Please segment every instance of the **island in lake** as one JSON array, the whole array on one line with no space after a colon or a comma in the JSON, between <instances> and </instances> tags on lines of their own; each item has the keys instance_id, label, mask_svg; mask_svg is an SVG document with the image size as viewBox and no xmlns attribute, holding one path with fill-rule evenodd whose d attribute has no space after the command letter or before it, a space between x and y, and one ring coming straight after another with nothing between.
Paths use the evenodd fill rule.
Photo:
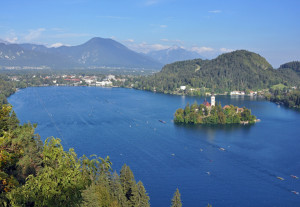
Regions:
<instances>
[{"instance_id":1,"label":"island in lake","mask_svg":"<svg viewBox=\"0 0 300 207\"><path fill-rule=\"evenodd\" d=\"M207 124L211 125L222 124L222 125L229 124L251 124L255 123L259 121L255 116L251 114L251 110L246 108L247 107L240 108L236 106L230 105L226 105L222 107L220 102L217 106L215 103L215 97L213 94L211 97L211 104L206 99L202 104L198 105L196 102L190 106L188 102L184 109L180 108L176 110L174 118L174 122L180 124L180 123L187 124Z\"/></svg>"}]
</instances>

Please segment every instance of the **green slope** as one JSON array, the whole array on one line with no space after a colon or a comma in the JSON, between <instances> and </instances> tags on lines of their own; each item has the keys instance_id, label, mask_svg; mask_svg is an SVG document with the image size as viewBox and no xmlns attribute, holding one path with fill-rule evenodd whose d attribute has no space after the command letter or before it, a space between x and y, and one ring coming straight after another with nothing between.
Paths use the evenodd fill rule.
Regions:
<instances>
[{"instance_id":1,"label":"green slope","mask_svg":"<svg viewBox=\"0 0 300 207\"><path fill-rule=\"evenodd\" d=\"M203 60L199 59L177 62L164 66L161 72L145 78L141 78L141 81L137 84L137 88L149 90L155 90L159 92L171 92L175 91L182 85L189 86L195 88L201 88L203 87L211 89L217 92L222 92L236 90L245 90L249 89L256 90L266 88L280 83L287 84L299 84L300 78L292 70L287 73L280 70L275 70L266 60L266 59L255 53L244 50L238 50L230 53L223 54L212 60Z\"/></svg>"}]
</instances>

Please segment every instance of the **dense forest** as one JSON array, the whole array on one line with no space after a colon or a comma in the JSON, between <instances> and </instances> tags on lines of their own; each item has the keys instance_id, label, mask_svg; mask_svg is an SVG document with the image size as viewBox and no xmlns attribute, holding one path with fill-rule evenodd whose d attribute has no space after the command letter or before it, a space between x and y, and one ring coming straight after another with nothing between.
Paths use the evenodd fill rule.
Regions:
<instances>
[{"instance_id":1,"label":"dense forest","mask_svg":"<svg viewBox=\"0 0 300 207\"><path fill-rule=\"evenodd\" d=\"M179 90L180 86L186 86L187 88L186 92L192 95L202 95L207 91L214 91L217 93L221 93L236 90L240 90L244 91L249 90L257 90L269 88L274 85L281 83L287 86L294 86L300 84L300 78L297 74L297 71L287 67L282 66L279 70L275 70L265 59L258 54L243 50L240 50L223 54L212 60L203 60L199 59L176 62L165 66L163 68L160 72L148 77L142 77L134 83L134 87L140 89L168 93L173 93ZM193 88L193 91L189 91L188 88Z\"/></svg>"},{"instance_id":2,"label":"dense forest","mask_svg":"<svg viewBox=\"0 0 300 207\"><path fill-rule=\"evenodd\" d=\"M296 90L278 89L272 90L274 89L270 89L270 94L266 96L267 100L271 100L270 101L285 105L286 106L292 108L296 108L300 109L300 90Z\"/></svg>"},{"instance_id":3,"label":"dense forest","mask_svg":"<svg viewBox=\"0 0 300 207\"><path fill-rule=\"evenodd\" d=\"M288 69L293 70L295 72L299 75L300 75L300 61L291 61L293 62L284 63L286 64L281 65L279 69L281 70L284 69L282 70Z\"/></svg>"},{"instance_id":4,"label":"dense forest","mask_svg":"<svg viewBox=\"0 0 300 207\"><path fill-rule=\"evenodd\" d=\"M178 124L201 124L214 125L218 124L222 125L229 124L251 124L256 122L256 117L250 113L252 111L244 107L245 108L239 108L235 106L231 105L227 105L222 108L221 104L214 106L208 107L203 104L198 105L196 101L195 103L190 106L188 102L184 109L180 108L176 110L174 117L174 122Z\"/></svg>"}]
</instances>

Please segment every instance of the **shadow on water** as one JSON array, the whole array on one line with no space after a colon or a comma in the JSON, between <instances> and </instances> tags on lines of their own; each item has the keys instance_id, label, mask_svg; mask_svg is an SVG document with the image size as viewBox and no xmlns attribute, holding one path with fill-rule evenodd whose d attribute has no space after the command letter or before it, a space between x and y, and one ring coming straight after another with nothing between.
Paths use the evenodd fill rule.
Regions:
<instances>
[{"instance_id":1,"label":"shadow on water","mask_svg":"<svg viewBox=\"0 0 300 207\"><path fill-rule=\"evenodd\" d=\"M186 124L174 124L175 127L179 129L182 129L194 131L208 132L213 131L229 132L237 131L238 130L242 130L246 132L250 131L250 129L255 125L253 124L244 125L240 124L224 125L204 125Z\"/></svg>"}]
</instances>

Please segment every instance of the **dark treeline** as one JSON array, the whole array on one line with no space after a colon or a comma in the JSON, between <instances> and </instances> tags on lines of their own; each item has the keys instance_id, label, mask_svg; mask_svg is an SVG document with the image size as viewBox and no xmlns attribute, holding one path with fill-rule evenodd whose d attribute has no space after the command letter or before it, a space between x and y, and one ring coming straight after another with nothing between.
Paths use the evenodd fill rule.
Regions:
<instances>
[{"instance_id":1,"label":"dark treeline","mask_svg":"<svg viewBox=\"0 0 300 207\"><path fill-rule=\"evenodd\" d=\"M195 103L190 106L188 102L184 109L177 109L174 116L174 122L179 124L183 123L184 124L206 124L210 125L223 124L221 125L230 124L238 124L242 123L246 124L251 124L256 122L256 117L250 113L252 111L244 107L245 108L239 108L235 106L231 105L227 105L222 108L221 104L215 105L217 106L208 107L203 104L198 105L196 101Z\"/></svg>"},{"instance_id":2,"label":"dark treeline","mask_svg":"<svg viewBox=\"0 0 300 207\"><path fill-rule=\"evenodd\" d=\"M0 105L8 103L6 98L13 94L16 90L15 83L9 81L9 80L8 76L4 75L0 75Z\"/></svg>"},{"instance_id":3,"label":"dark treeline","mask_svg":"<svg viewBox=\"0 0 300 207\"><path fill-rule=\"evenodd\" d=\"M195 88L202 89L202 93L207 89L220 93L236 90L240 90L244 91L249 90L256 90L269 88L274 85L281 83L287 86L299 85L300 79L295 70L290 68L281 68L277 70L273 69L271 65L262 57L257 54L243 50L239 50L221 55L213 60L203 60L199 59L176 62L165 66L163 68L160 72L148 77L141 77L141 79L135 83L135 87L139 89L161 92L168 93L172 93L180 88L180 86L185 86Z\"/></svg>"},{"instance_id":4,"label":"dark treeline","mask_svg":"<svg viewBox=\"0 0 300 207\"><path fill-rule=\"evenodd\" d=\"M300 61L291 61L293 62L286 63L282 65L281 65L279 69L289 69L295 71L299 76L300 74Z\"/></svg>"},{"instance_id":5,"label":"dark treeline","mask_svg":"<svg viewBox=\"0 0 300 207\"><path fill-rule=\"evenodd\" d=\"M277 90L270 89L270 95L266 96L267 99L273 102L279 103L291 108L300 108L300 91L298 90L290 90L282 89L284 90L276 89Z\"/></svg>"}]
</instances>

